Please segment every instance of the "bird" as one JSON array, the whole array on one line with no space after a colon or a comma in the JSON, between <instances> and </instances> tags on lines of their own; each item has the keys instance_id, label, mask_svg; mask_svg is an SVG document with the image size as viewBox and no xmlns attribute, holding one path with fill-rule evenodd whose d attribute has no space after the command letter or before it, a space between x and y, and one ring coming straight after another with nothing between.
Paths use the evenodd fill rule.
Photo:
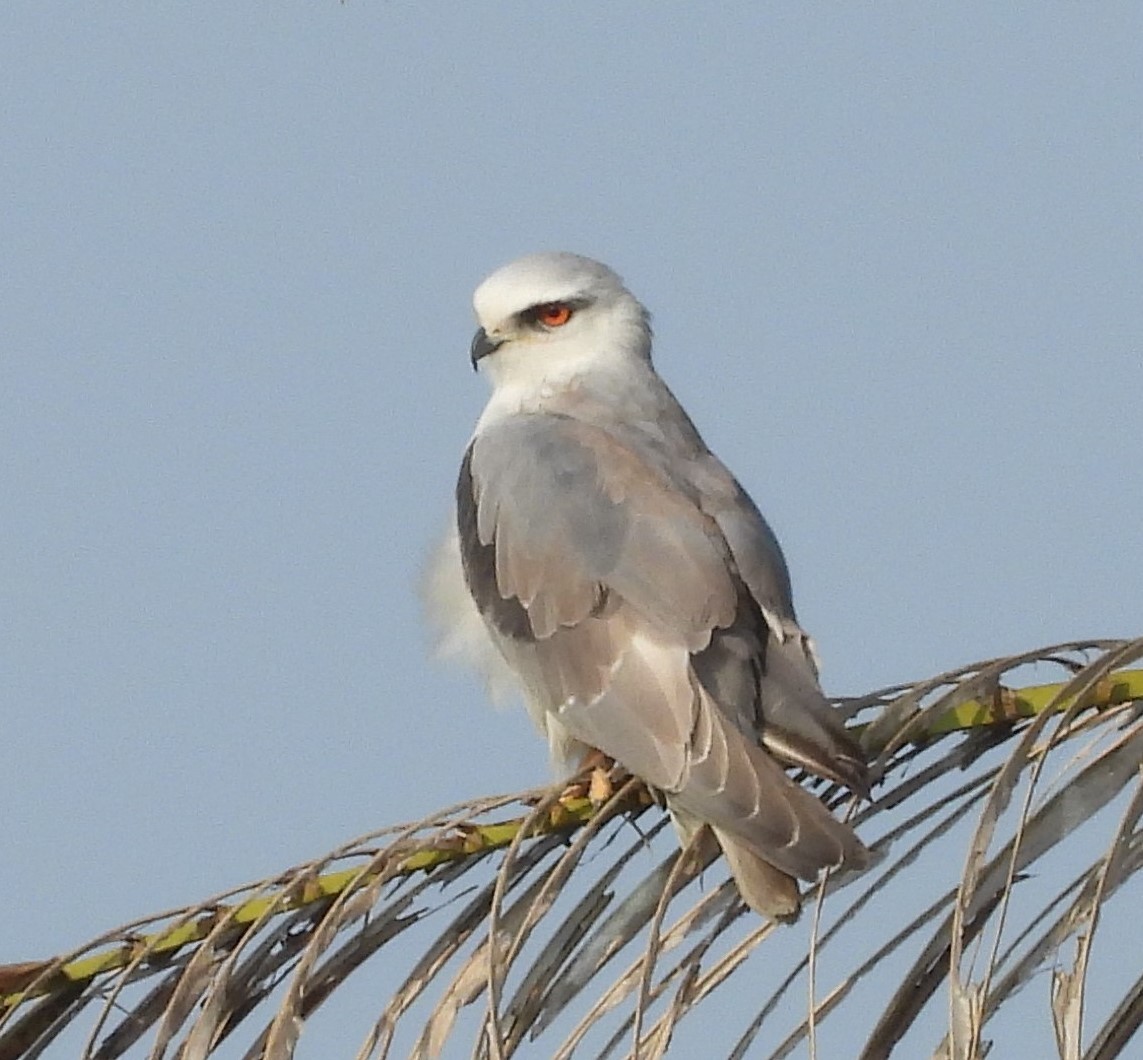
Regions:
<instances>
[{"instance_id":1,"label":"bird","mask_svg":"<svg viewBox=\"0 0 1143 1060\"><path fill-rule=\"evenodd\" d=\"M710 449L653 364L650 315L611 267L569 252L545 252L522 257L489 274L472 296L478 327L470 347L471 365L491 382L491 394L463 455L456 486L456 517L430 564L426 592L443 653L463 655L484 673L495 695L516 685L557 762L574 762L599 752L644 782L665 804L684 844L705 828L718 842L744 903L765 917L792 922L802 907L801 881L818 881L823 870L861 870L871 855L854 831L786 772L793 767L870 797L866 757L819 686L816 647L796 618L788 568L776 535L740 483Z\"/></svg>"}]
</instances>

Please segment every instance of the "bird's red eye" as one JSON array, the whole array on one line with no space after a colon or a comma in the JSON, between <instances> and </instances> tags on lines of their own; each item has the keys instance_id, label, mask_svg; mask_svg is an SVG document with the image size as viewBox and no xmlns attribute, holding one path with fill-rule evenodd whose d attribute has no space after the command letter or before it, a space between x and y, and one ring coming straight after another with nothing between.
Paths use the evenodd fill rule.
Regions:
<instances>
[{"instance_id":1,"label":"bird's red eye","mask_svg":"<svg viewBox=\"0 0 1143 1060\"><path fill-rule=\"evenodd\" d=\"M536 320L547 327L553 328L562 326L570 320L573 314L572 307L565 302L554 302L541 305L536 307Z\"/></svg>"}]
</instances>

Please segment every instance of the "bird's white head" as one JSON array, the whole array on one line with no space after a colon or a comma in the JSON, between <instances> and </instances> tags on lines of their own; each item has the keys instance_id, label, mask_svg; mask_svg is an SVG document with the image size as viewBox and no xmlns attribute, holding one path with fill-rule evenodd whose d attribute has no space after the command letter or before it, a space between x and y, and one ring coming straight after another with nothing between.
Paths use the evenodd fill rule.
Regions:
<instances>
[{"instance_id":1,"label":"bird's white head","mask_svg":"<svg viewBox=\"0 0 1143 1060\"><path fill-rule=\"evenodd\" d=\"M651 338L648 313L608 266L571 253L539 253L520 259L495 271L475 290L473 303L479 326L471 348L473 366L485 369L495 388L532 389L565 385L584 373L623 369L634 364L649 365Z\"/></svg>"}]
</instances>

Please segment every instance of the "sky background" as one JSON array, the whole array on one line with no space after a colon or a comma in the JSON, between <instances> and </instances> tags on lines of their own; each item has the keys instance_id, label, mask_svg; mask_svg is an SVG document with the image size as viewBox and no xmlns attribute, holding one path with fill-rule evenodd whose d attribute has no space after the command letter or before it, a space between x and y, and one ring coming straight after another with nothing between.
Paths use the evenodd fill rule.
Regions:
<instances>
[{"instance_id":1,"label":"sky background","mask_svg":"<svg viewBox=\"0 0 1143 1060\"><path fill-rule=\"evenodd\" d=\"M653 312L658 368L777 529L790 561L800 616L820 644L827 690L852 695L982 658L1075 638L1143 634L1143 442L1143 8L1138 4L813 4L299 2L173 5L7 0L0 21L0 792L5 824L0 868L0 962L53 954L126 921L280 870L360 833L484 793L520 789L548 778L544 749L521 711L493 711L474 677L433 664L415 587L428 549L448 518L458 461L487 391L468 366L472 289L492 269L531 250L570 249L609 262Z\"/></svg>"}]
</instances>

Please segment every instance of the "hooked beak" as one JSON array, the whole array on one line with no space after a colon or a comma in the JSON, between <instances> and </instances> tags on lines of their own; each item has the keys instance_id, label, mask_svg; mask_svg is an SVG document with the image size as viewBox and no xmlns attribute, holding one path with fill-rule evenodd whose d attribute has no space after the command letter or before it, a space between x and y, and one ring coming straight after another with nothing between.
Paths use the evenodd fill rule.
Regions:
<instances>
[{"instance_id":1,"label":"hooked beak","mask_svg":"<svg viewBox=\"0 0 1143 1060\"><path fill-rule=\"evenodd\" d=\"M479 328L473 338L470 349L471 361L474 371L478 366L478 362L484 357L494 352L503 344L504 340L490 338L484 328Z\"/></svg>"}]
</instances>

